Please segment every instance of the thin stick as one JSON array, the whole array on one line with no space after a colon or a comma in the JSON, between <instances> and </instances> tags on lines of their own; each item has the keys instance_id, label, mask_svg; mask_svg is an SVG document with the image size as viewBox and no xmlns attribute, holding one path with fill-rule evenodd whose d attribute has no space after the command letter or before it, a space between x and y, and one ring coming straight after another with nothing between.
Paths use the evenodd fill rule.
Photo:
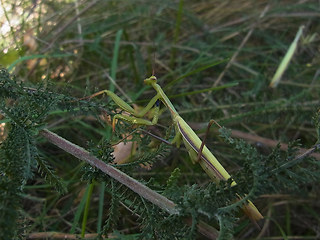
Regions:
<instances>
[{"instance_id":1,"label":"thin stick","mask_svg":"<svg viewBox=\"0 0 320 240\"><path fill-rule=\"evenodd\" d=\"M83 160L93 166L96 167L111 177L118 181L132 190L141 196L167 212L170 214L179 214L179 210L177 208L175 203L144 185L129 176L117 169L105 163L92 155L84 149L74 144L54 133L46 129L45 129L40 132L40 135L46 138L50 142L62 149L71 154L77 158ZM210 226L203 221L199 221L199 224L197 224L198 231L205 236L210 239L216 239L220 233L216 229ZM37 236L32 237L35 238L39 236L37 235L43 233L36 233Z\"/></svg>"},{"instance_id":2,"label":"thin stick","mask_svg":"<svg viewBox=\"0 0 320 240\"><path fill-rule=\"evenodd\" d=\"M170 200L137 181L119 170L105 163L97 158L93 156L86 150L74 144L52 132L46 129L44 129L39 133L44 137L50 142L62 149L71 154L77 158L85 161L91 165L99 169L108 175L121 183L152 203L164 210L170 214L179 214L179 210L176 208L176 204Z\"/></svg>"},{"instance_id":3,"label":"thin stick","mask_svg":"<svg viewBox=\"0 0 320 240\"><path fill-rule=\"evenodd\" d=\"M280 142L280 149L284 151L287 151L288 147L288 144L274 140L247 133L237 130L232 130L231 135L232 137L241 138L242 138L249 141L261 143L266 146L271 147L276 147ZM310 153L308 149L304 148L300 148L298 152L299 154L303 154L306 152L317 159L320 160L320 154L316 152L311 151L313 152Z\"/></svg>"},{"instance_id":4,"label":"thin stick","mask_svg":"<svg viewBox=\"0 0 320 240\"><path fill-rule=\"evenodd\" d=\"M299 155L295 158L294 159L283 164L277 168L271 171L274 172L278 172L282 170L287 169L295 165L300 162L306 157L310 155L315 151L319 149L320 149L320 144L316 144L316 145L309 149L305 152Z\"/></svg>"},{"instance_id":5,"label":"thin stick","mask_svg":"<svg viewBox=\"0 0 320 240\"><path fill-rule=\"evenodd\" d=\"M251 28L244 38L234 54L233 55L225 68L221 73L218 78L212 86L214 87L218 85L224 76L227 71L231 66L233 64L239 53L251 36L255 28L260 22L261 20L265 15L269 8L269 5L267 5L263 10L261 13L257 22L253 24Z\"/></svg>"}]
</instances>

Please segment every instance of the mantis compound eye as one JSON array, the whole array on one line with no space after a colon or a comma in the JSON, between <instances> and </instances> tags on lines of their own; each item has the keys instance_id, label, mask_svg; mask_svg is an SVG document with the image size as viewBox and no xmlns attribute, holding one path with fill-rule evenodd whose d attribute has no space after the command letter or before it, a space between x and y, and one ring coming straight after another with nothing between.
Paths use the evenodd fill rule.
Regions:
<instances>
[{"instance_id":1,"label":"mantis compound eye","mask_svg":"<svg viewBox=\"0 0 320 240\"><path fill-rule=\"evenodd\" d=\"M145 79L144 82L145 84L150 85L151 85L157 82L157 78L153 75L150 77Z\"/></svg>"}]
</instances>

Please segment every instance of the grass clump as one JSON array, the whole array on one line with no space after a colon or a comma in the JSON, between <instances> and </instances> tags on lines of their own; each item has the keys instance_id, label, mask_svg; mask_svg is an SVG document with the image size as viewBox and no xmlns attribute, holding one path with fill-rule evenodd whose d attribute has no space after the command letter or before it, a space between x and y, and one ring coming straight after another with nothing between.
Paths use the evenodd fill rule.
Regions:
<instances>
[{"instance_id":1,"label":"grass clump","mask_svg":"<svg viewBox=\"0 0 320 240\"><path fill-rule=\"evenodd\" d=\"M319 156L318 152L319 136L319 34L318 2L314 1L215 1L54 1L43 1L35 3L28 1L1 2L2 19L0 64L3 68L0 73L0 112L1 116L0 185L0 239L77 237L90 238L108 237L124 238L193 239L202 237L226 239L316 238L319 234L318 230ZM178 149L158 142L148 132L167 140L175 136L168 111L162 113L158 125L150 127L137 127L120 121L116 126L116 133L112 132L108 117L120 112L116 105L104 97L78 100L104 89L113 91L136 108L145 106L155 92L143 84L143 79L151 75L152 71L180 114L203 139L208 120L213 119L225 128L210 131L206 144L237 182L237 187L230 188L228 183L213 184L198 165L192 165L185 148ZM136 188L120 183L101 168L94 167L49 144L42 133L48 130L54 132L63 138L63 145L71 148L66 139L80 147L88 150L87 159L94 156L123 174L139 182ZM259 223L261 231L243 215L241 209L244 202L236 202L235 193L240 193L241 197L252 200L266 218ZM304 28L294 53L276 87L268 87L302 24ZM144 186L156 200L160 192L165 203L162 207L152 203L139 192ZM125 143L119 152L129 152L121 161L110 154L117 151L113 146L120 142Z\"/></svg>"}]
</instances>

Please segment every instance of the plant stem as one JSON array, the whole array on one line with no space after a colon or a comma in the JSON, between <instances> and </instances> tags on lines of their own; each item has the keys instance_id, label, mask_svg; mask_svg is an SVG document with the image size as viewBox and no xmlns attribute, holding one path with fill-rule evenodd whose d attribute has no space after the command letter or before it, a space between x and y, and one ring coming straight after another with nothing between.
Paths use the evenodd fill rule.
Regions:
<instances>
[{"instance_id":1,"label":"plant stem","mask_svg":"<svg viewBox=\"0 0 320 240\"><path fill-rule=\"evenodd\" d=\"M77 158L82 160L99 169L111 177L123 184L142 197L148 200L152 203L170 214L179 214L179 210L177 208L175 203L144 185L117 169L105 163L94 156L84 149L72 143L58 135L46 129L40 131L40 135L46 138L50 142L60 148L71 154ZM216 239L220 233L214 228L202 221L197 224L197 228L200 233L210 239Z\"/></svg>"},{"instance_id":2,"label":"plant stem","mask_svg":"<svg viewBox=\"0 0 320 240\"><path fill-rule=\"evenodd\" d=\"M170 200L137 181L119 170L105 163L97 158L93 156L86 150L74 144L52 132L46 129L44 129L39 133L44 137L50 142L62 149L71 154L77 158L85 161L91 165L99 169L108 175L121 183L152 203L164 210L170 214L179 214L179 210L176 208L176 204Z\"/></svg>"},{"instance_id":3,"label":"plant stem","mask_svg":"<svg viewBox=\"0 0 320 240\"><path fill-rule=\"evenodd\" d=\"M88 191L86 203L84 211L83 219L82 222L81 237L84 238L85 234L86 225L87 221L88 215L90 204L90 202L93 190L94 185L93 181L88 187Z\"/></svg>"}]
</instances>

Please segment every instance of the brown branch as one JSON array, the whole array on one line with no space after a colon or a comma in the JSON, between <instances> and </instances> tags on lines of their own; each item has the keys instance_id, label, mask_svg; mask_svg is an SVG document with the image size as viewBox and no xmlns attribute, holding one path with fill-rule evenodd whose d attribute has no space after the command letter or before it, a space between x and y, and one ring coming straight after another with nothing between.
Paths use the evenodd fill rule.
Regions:
<instances>
[{"instance_id":1,"label":"brown branch","mask_svg":"<svg viewBox=\"0 0 320 240\"><path fill-rule=\"evenodd\" d=\"M81 234L72 234L60 232L35 232L28 235L28 239L97 239L99 235L96 233L91 233L85 234L83 238L81 238ZM218 236L219 232L215 229L213 228L209 225L201 221L200 221L198 225L197 226L202 229L202 234L208 238L209 239L216 239ZM113 234L108 234L108 236L101 236L103 240L104 239L112 239L117 237L112 235ZM192 223L191 219L189 219L188 224L191 225Z\"/></svg>"},{"instance_id":2,"label":"brown branch","mask_svg":"<svg viewBox=\"0 0 320 240\"><path fill-rule=\"evenodd\" d=\"M81 234L71 234L59 232L36 232L28 235L28 239L82 239L81 236ZM99 234L85 234L83 238L84 239L96 239L98 235ZM109 239L109 237L104 237L102 238L105 239ZM111 240L112 238L112 236L110 236Z\"/></svg>"},{"instance_id":3,"label":"brown branch","mask_svg":"<svg viewBox=\"0 0 320 240\"><path fill-rule=\"evenodd\" d=\"M157 193L151 189L114 167L105 163L97 158L93 156L86 150L74 144L52 132L46 129L39 133L44 137L50 142L62 149L71 154L77 158L82 160L99 169L108 175L121 183L152 203L164 210L170 214L178 214L179 212L177 208L175 203L163 196Z\"/></svg>"},{"instance_id":4,"label":"brown branch","mask_svg":"<svg viewBox=\"0 0 320 240\"><path fill-rule=\"evenodd\" d=\"M97 158L93 156L86 150L74 144L54 133L46 129L45 129L40 132L40 135L46 138L50 142L62 149L71 154L77 158L82 160L99 169L108 175L121 183L129 188L133 191L170 214L179 214L179 210L177 208L175 203L144 185L112 166L105 163ZM219 236L219 231L202 221L201 220L197 226L198 232L205 236L209 239L215 239ZM58 239L60 236L64 236L64 239L75 239L76 235L72 235L61 233L52 232L50 233L34 233L29 235L29 238L36 239L42 234L50 234L49 238L54 238ZM186 223L190 223L191 219L186 219Z\"/></svg>"},{"instance_id":5,"label":"brown branch","mask_svg":"<svg viewBox=\"0 0 320 240\"><path fill-rule=\"evenodd\" d=\"M240 138L251 141L255 142L259 142L269 147L276 147L279 143L280 142L270 139L266 138L251 134L236 130L232 130L231 135L233 137ZM299 154L303 154L303 155L304 156L305 152L306 154L314 157L319 160L320 160L320 154L314 152L316 149L310 152L310 150L305 148L300 148L298 152ZM288 144L284 143L280 143L280 149L284 151L286 151L288 148Z\"/></svg>"}]
</instances>

